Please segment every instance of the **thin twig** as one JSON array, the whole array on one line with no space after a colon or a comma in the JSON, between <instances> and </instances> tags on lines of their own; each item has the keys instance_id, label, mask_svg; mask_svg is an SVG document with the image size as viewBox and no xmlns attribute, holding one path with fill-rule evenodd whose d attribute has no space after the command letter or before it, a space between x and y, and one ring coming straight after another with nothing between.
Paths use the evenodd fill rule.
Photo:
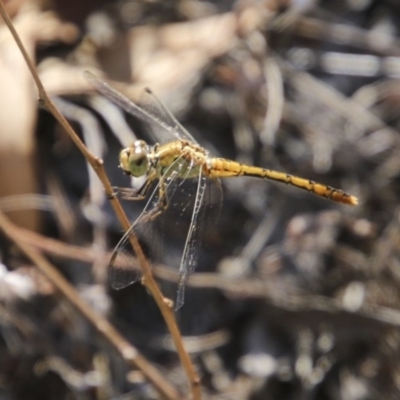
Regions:
<instances>
[{"instance_id":1,"label":"thin twig","mask_svg":"<svg viewBox=\"0 0 400 400\"><path fill-rule=\"evenodd\" d=\"M113 196L113 191L103 166L103 161L91 153L77 135L64 117L58 110L47 94L42 84L34 66L27 53L10 19L5 10L3 0L0 0L0 11L22 54L38 89L39 95L39 100L53 115L65 130L97 174L103 185L106 193L111 200L111 204L117 217L125 231L129 229L130 224L118 200ZM143 273L142 283L149 290L156 302L161 312L174 341L179 357L188 377L193 399L201 399L200 380L195 371L189 355L185 350L173 310L173 305L172 301L164 297L153 277L150 266L140 246L136 236L130 234L130 242L137 257ZM66 296L71 293L69 291L63 292ZM53 283L58 287L57 278ZM74 301L73 297L68 300Z\"/></svg>"},{"instance_id":2,"label":"thin twig","mask_svg":"<svg viewBox=\"0 0 400 400\"><path fill-rule=\"evenodd\" d=\"M190 287L216 289L238 297L263 299L284 310L309 311L321 311L327 315L341 313L368 318L373 321L389 324L396 328L400 326L400 314L398 310L368 303L358 310L353 311L346 309L340 301L321 296L288 293L288 285L277 289L277 283L269 283L260 279L242 278L231 279L214 273L194 273L189 283ZM78 260L89 263L94 261L95 255L92 249L66 244L57 240L48 238L24 228L14 226L14 229L20 241L40 250L56 256ZM172 282L178 280L178 273L170 268L161 265L157 265L153 268L158 278Z\"/></svg>"},{"instance_id":3,"label":"thin twig","mask_svg":"<svg viewBox=\"0 0 400 400\"><path fill-rule=\"evenodd\" d=\"M112 344L123 357L126 362L133 367L139 368L148 379L156 386L159 391L169 399L176 399L180 398L178 391L164 378L156 368L139 353L139 351L123 338L110 322L97 313L83 300L79 294L52 264L45 259L34 247L21 240L18 235L19 231L1 211L0 213L0 228L24 253L39 269L51 282L76 308L95 328L101 334Z\"/></svg>"}]
</instances>

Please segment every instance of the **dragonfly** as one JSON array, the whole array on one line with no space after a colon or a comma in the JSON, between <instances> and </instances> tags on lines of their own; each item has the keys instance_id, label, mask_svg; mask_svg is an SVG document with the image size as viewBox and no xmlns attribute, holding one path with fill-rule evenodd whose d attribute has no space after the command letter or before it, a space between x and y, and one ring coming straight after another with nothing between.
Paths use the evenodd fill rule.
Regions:
<instances>
[{"instance_id":1,"label":"dragonfly","mask_svg":"<svg viewBox=\"0 0 400 400\"><path fill-rule=\"evenodd\" d=\"M144 184L138 190L130 188L118 188L117 195L123 199L132 200L141 200L149 198L142 212L117 244L113 252L109 266L109 275L112 287L118 290L139 280L141 276L137 268L121 267L117 261L119 257L126 257L126 249L129 245L129 237L144 226L151 223L169 208L172 196L183 180L195 182L196 191L188 230L179 267L178 285L175 309L179 309L184 303L185 287L191 274L196 267L199 248L199 221L201 212L206 206L206 188L210 181L217 181L221 178L238 177L242 176L272 180L290 185L336 202L348 205L358 205L358 199L342 190L283 172L244 164L228 159L211 156L177 120L163 103L149 89L145 89L147 103L139 106L87 70L84 75L96 90L121 108L159 131L165 138L163 144L157 143L151 146L142 140L137 140L129 146L121 150L119 157L119 166L126 175L136 178L145 177ZM149 190L154 182L158 182L149 197Z\"/></svg>"}]
</instances>

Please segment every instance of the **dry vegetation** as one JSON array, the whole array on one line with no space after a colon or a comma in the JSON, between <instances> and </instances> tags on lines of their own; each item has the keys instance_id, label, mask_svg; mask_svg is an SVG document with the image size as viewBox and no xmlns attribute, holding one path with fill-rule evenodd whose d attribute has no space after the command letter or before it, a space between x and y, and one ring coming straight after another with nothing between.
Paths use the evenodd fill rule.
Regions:
<instances>
[{"instance_id":1,"label":"dry vegetation","mask_svg":"<svg viewBox=\"0 0 400 400\"><path fill-rule=\"evenodd\" d=\"M360 198L358 207L341 206L294 188L250 178L231 179L223 183L224 196L218 221L214 214L200 226L204 234L198 267L188 283L185 306L175 314L183 340L200 380L203 399L284 399L353 400L398 399L400 394L400 38L400 6L396 0L299 1L295 0L244 0L211 2L196 0L150 1L53 2L14 0L5 5L48 93L94 155L101 157L112 186L129 186L129 181L118 168L118 151L132 141L133 134L146 138L146 129L131 117L119 113L112 104L94 92L82 74L88 69L137 101L143 88L149 85L198 141L213 154L302 176L340 188ZM117 292L110 287L107 277L108 261L122 231L102 185L66 132L38 102L32 78L7 25L0 24L0 230L1 261L0 268L0 399L138 399L198 397L194 373L176 352L177 332L168 334L174 324L167 303L160 305L139 282ZM179 209L168 214L159 230L141 239L145 254L151 258L156 249L149 237L165 244L152 271L164 295L174 299L179 262L186 231L175 222L187 218ZM130 221L138 216L145 202L122 202Z\"/></svg>"}]
</instances>

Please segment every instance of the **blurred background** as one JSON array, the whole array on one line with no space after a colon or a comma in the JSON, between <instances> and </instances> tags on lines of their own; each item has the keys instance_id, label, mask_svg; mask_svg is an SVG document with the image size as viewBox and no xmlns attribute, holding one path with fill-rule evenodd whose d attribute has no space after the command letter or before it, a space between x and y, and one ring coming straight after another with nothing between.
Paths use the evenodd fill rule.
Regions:
<instances>
[{"instance_id":1,"label":"blurred background","mask_svg":"<svg viewBox=\"0 0 400 400\"><path fill-rule=\"evenodd\" d=\"M197 140L214 155L290 173L342 189L359 198L358 207L337 204L289 186L252 178L224 179L220 215L204 220L198 266L188 284L184 306L176 313L186 346L201 377L204 399L308 399L330 400L399 399L400 390L400 258L400 132L400 2L393 0L265 0L207 1L193 0L48 1L8 0L6 7L48 91L92 152L103 159L112 185L126 187L131 183L118 167L118 152L137 137L150 140L145 127L94 91L82 74L88 69L137 102L144 87L150 87ZM123 234L101 185L65 132L48 112L39 106L33 81L5 24L0 25L0 208L19 226L37 234L20 233L52 261L96 312L101 313L173 383L187 394L186 379L163 320L152 298L139 283L118 291L112 289L106 275L111 252ZM160 397L140 373L133 374L114 351L35 268L5 236L1 235L0 294L0 399L151 399ZM180 202L151 236L142 240L149 258L160 242L164 245L154 271L164 293L174 299L179 263L187 230L177 228L179 220L188 221ZM131 221L135 220L146 202L122 202Z\"/></svg>"}]
</instances>

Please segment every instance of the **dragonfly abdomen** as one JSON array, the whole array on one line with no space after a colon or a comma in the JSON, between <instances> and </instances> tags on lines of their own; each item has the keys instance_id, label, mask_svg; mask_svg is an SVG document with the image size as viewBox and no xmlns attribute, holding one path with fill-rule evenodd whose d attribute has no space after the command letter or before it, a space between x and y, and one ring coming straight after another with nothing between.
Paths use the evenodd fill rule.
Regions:
<instances>
[{"instance_id":1,"label":"dragonfly abdomen","mask_svg":"<svg viewBox=\"0 0 400 400\"><path fill-rule=\"evenodd\" d=\"M342 203L352 205L356 205L358 202L357 198L339 189L338 189L306 179L282 172L262 168L248 165L220 158L212 158L208 164L208 176L216 178L243 176L248 176L273 180L291 185L313 193L319 196L333 200Z\"/></svg>"}]
</instances>

